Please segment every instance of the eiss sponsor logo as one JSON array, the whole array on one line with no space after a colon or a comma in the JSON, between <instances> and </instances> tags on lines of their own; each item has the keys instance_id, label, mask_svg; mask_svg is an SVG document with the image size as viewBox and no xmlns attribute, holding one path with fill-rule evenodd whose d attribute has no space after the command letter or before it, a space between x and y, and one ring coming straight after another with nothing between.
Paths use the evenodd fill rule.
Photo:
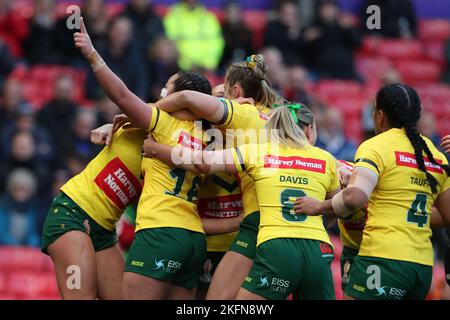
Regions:
<instances>
[{"instance_id":1,"label":"eiss sponsor logo","mask_svg":"<svg viewBox=\"0 0 450 320\"><path fill-rule=\"evenodd\" d=\"M396 160L396 164L400 166L404 166L414 168L418 168L418 167L415 155L410 153L404 152L395 152ZM441 166L435 164L430 162L429 158L425 157L424 156L424 161L426 169L429 171L443 174L443 170ZM437 164L442 164L442 160L436 159Z\"/></svg>"},{"instance_id":2,"label":"eiss sponsor logo","mask_svg":"<svg viewBox=\"0 0 450 320\"><path fill-rule=\"evenodd\" d=\"M94 181L113 203L119 208L123 210L132 202L138 198L142 189L141 185L139 181L119 158L113 158L104 168L95 179Z\"/></svg>"},{"instance_id":3,"label":"eiss sponsor logo","mask_svg":"<svg viewBox=\"0 0 450 320\"><path fill-rule=\"evenodd\" d=\"M321 173L325 173L326 165L326 161L318 159L297 157L296 156L292 157L277 156L269 155L265 155L264 163L264 167L267 168L292 169L299 169Z\"/></svg>"}]
</instances>

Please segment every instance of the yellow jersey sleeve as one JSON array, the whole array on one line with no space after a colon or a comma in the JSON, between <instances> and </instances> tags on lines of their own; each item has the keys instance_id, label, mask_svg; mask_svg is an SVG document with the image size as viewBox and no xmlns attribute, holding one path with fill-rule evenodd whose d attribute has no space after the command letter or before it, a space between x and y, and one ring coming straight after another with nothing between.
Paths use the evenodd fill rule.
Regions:
<instances>
[{"instance_id":1,"label":"yellow jersey sleeve","mask_svg":"<svg viewBox=\"0 0 450 320\"><path fill-rule=\"evenodd\" d=\"M355 167L363 167L371 170L379 176L382 171L383 171L384 167L383 157L379 150L380 150L384 147L376 145L375 140L368 140L361 144L357 151L355 155Z\"/></svg>"},{"instance_id":2,"label":"yellow jersey sleeve","mask_svg":"<svg viewBox=\"0 0 450 320\"><path fill-rule=\"evenodd\" d=\"M448 177L444 184L442 189L441 192L442 193L449 189L450 189L450 177Z\"/></svg>"},{"instance_id":3,"label":"yellow jersey sleeve","mask_svg":"<svg viewBox=\"0 0 450 320\"><path fill-rule=\"evenodd\" d=\"M258 160L257 160L256 156L259 149L258 145L250 144L245 144L247 145L242 145L233 149L232 149L234 165L239 173L246 172L250 174Z\"/></svg>"},{"instance_id":4,"label":"yellow jersey sleeve","mask_svg":"<svg viewBox=\"0 0 450 320\"><path fill-rule=\"evenodd\" d=\"M228 99L223 98L219 98L224 107L224 114L222 119L217 124L224 127L236 129L260 128L264 127L265 122L268 118L266 114L262 111L259 111L256 106L248 104L239 104L235 102ZM270 111L267 107L265 111Z\"/></svg>"},{"instance_id":5,"label":"yellow jersey sleeve","mask_svg":"<svg viewBox=\"0 0 450 320\"><path fill-rule=\"evenodd\" d=\"M148 131L155 132L171 137L175 129L179 127L180 120L176 119L166 112L159 109L151 105L152 113L150 124Z\"/></svg>"},{"instance_id":6,"label":"yellow jersey sleeve","mask_svg":"<svg viewBox=\"0 0 450 320\"><path fill-rule=\"evenodd\" d=\"M334 158L330 155L329 160L329 164L328 166L330 169L329 175L331 179L331 182L329 186L329 189L327 189L327 193L330 193L335 191L339 189L340 187L340 183L339 178L337 172L336 162Z\"/></svg>"}]
</instances>

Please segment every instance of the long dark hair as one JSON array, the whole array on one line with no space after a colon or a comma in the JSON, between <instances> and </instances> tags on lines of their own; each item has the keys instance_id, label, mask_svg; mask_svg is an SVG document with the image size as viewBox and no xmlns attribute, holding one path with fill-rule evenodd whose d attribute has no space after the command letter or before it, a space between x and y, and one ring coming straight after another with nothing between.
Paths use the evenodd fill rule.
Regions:
<instances>
[{"instance_id":1,"label":"long dark hair","mask_svg":"<svg viewBox=\"0 0 450 320\"><path fill-rule=\"evenodd\" d=\"M437 192L437 187L438 183L435 177L427 171L424 160L423 153L425 152L430 162L441 167L450 175L450 167L447 165L442 165L437 162L425 141L419 133L416 127L416 124L420 117L421 111L421 104L420 99L416 91L410 86L403 84L392 84L382 87L379 91L376 98L376 108L383 111L387 116L391 126L397 128L404 128L407 136L413 146L417 163L419 169L425 173L433 194Z\"/></svg>"},{"instance_id":2,"label":"long dark hair","mask_svg":"<svg viewBox=\"0 0 450 320\"><path fill-rule=\"evenodd\" d=\"M195 91L210 95L212 90L211 85L208 79L204 76L198 73L189 71L190 72L180 71L177 74L178 76L174 82L174 90L177 92L187 90Z\"/></svg>"}]
</instances>

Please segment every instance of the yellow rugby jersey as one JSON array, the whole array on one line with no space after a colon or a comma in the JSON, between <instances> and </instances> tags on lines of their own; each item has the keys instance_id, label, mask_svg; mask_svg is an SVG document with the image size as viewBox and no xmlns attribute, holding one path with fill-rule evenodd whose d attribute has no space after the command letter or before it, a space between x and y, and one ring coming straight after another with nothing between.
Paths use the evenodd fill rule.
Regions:
<instances>
[{"instance_id":1,"label":"yellow rugby jersey","mask_svg":"<svg viewBox=\"0 0 450 320\"><path fill-rule=\"evenodd\" d=\"M433 266L433 249L430 239L432 235L429 218L433 204L438 195L450 186L444 185L448 177L441 167L433 164L424 156L426 168L439 182L438 193L432 194L424 172L418 170L413 148L404 130L393 128L366 141L359 147L355 157L355 166L367 168L376 173L379 179L378 183L370 197L368 205L368 216L359 253L362 256L378 257L411 262ZM437 150L431 141L425 137L423 137L438 163L447 164L445 156Z\"/></svg>"},{"instance_id":2,"label":"yellow rugby jersey","mask_svg":"<svg viewBox=\"0 0 450 320\"><path fill-rule=\"evenodd\" d=\"M359 210L348 217L338 219L338 225L340 232L340 237L343 245L352 249L359 250L362 239L363 232L367 218L367 208L362 208L364 209ZM353 172L354 164L342 160L338 160L342 163L351 171Z\"/></svg>"},{"instance_id":3,"label":"yellow rugby jersey","mask_svg":"<svg viewBox=\"0 0 450 320\"><path fill-rule=\"evenodd\" d=\"M256 144L260 142L260 130L264 130L266 122L271 112L271 109L264 106L256 106L249 104L239 104L228 99L220 98L219 100L223 103L225 111L223 119L217 124L227 129L226 133L227 139L227 143L231 138L235 145L238 146L243 144L254 143ZM243 172L239 174L239 180L242 192L242 197L244 213L244 217L259 210L258 202L256 200L256 192L253 180L249 177L247 173ZM241 130L247 130L244 134ZM240 140L238 136L244 137Z\"/></svg>"},{"instance_id":4,"label":"yellow rugby jersey","mask_svg":"<svg viewBox=\"0 0 450 320\"><path fill-rule=\"evenodd\" d=\"M257 245L269 240L277 238L300 238L317 240L332 244L324 227L322 217L318 216L296 215L293 209L295 199L304 196L310 196L322 201L326 198L326 194L335 191L340 187L336 169L336 162L332 155L325 151L312 146L300 150L283 145L268 144L244 145L232 150L237 171L246 171L255 182L256 192L261 214Z\"/></svg>"},{"instance_id":5,"label":"yellow rugby jersey","mask_svg":"<svg viewBox=\"0 0 450 320\"><path fill-rule=\"evenodd\" d=\"M140 181L142 154L142 144L147 135L146 131L133 128L126 129L120 128L113 136L111 146L106 146L86 167L82 172L69 180L66 184L61 187L61 191L66 194L76 203L95 221L104 228L108 230L115 230L115 225L123 211L127 206L138 199L142 190Z\"/></svg>"},{"instance_id":6,"label":"yellow rugby jersey","mask_svg":"<svg viewBox=\"0 0 450 320\"><path fill-rule=\"evenodd\" d=\"M237 217L241 214L243 209L242 202L242 193L237 179L235 175L223 173L219 173L209 176L207 176L204 183L200 186L198 194L199 199L197 207L199 213L202 218L219 219L224 219ZM226 252L229 248L237 233L236 231L231 233L207 236L207 252Z\"/></svg>"},{"instance_id":7,"label":"yellow rugby jersey","mask_svg":"<svg viewBox=\"0 0 450 320\"><path fill-rule=\"evenodd\" d=\"M197 212L197 190L202 181L202 177L180 168L172 168L161 161L153 158L143 158L142 163L142 170L144 177L144 184L142 194L138 203L136 225L136 232L142 229L166 227L174 227L204 233L200 217ZM152 116L149 129L157 142L172 146L179 144L186 147L198 150L203 150L202 137L203 133L200 128L196 128L194 122L178 120L167 113L152 106Z\"/></svg>"}]
</instances>

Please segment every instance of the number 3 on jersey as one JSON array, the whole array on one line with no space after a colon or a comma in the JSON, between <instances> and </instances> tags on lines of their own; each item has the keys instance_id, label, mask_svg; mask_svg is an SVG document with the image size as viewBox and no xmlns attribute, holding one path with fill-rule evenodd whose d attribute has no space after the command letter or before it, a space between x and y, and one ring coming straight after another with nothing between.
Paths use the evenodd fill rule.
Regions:
<instances>
[{"instance_id":1,"label":"number 3 on jersey","mask_svg":"<svg viewBox=\"0 0 450 320\"><path fill-rule=\"evenodd\" d=\"M408 211L407 216L407 221L418 225L418 227L423 227L427 224L428 214L426 211L427 197L427 195L423 194L417 194L415 200L412 202L411 207Z\"/></svg>"},{"instance_id":2,"label":"number 3 on jersey","mask_svg":"<svg viewBox=\"0 0 450 320\"><path fill-rule=\"evenodd\" d=\"M284 218L288 221L297 222L302 222L307 219L307 215L299 215L295 214L294 209L294 202L296 198L303 197L307 195L301 190L295 189L285 189L281 194L280 198L282 207L282 214Z\"/></svg>"}]
</instances>

